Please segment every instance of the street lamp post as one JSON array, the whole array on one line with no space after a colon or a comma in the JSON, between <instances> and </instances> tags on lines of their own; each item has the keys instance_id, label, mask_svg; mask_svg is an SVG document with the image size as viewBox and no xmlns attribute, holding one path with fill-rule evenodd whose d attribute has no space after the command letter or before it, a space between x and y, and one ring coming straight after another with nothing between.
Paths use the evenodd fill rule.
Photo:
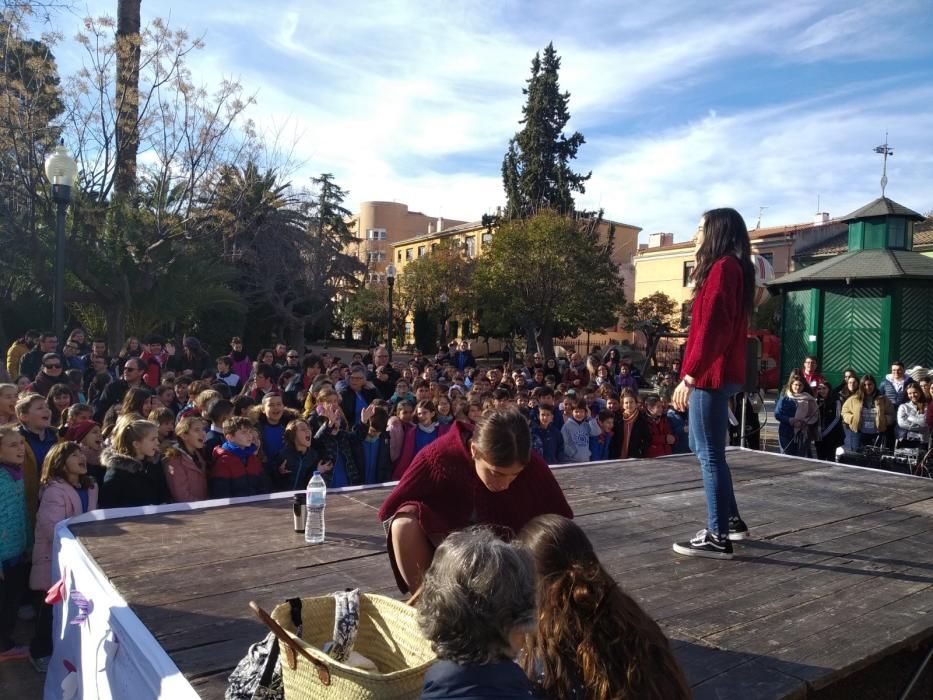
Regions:
<instances>
[{"instance_id":1,"label":"street lamp post","mask_svg":"<svg viewBox=\"0 0 933 700\"><path fill-rule=\"evenodd\" d=\"M388 287L388 305L387 328L387 338L386 347L390 362L393 354L392 347L393 319L393 291L396 274L396 269L394 265L390 263L385 270L386 279Z\"/></svg>"},{"instance_id":2,"label":"street lamp post","mask_svg":"<svg viewBox=\"0 0 933 700\"><path fill-rule=\"evenodd\" d=\"M77 175L77 164L68 154L62 141L45 161L45 173L52 186L52 196L57 205L56 234L56 255L53 298L54 331L59 334L58 338L64 338L64 306L65 238L65 215L67 205L71 198L71 189Z\"/></svg>"},{"instance_id":3,"label":"street lamp post","mask_svg":"<svg viewBox=\"0 0 933 700\"><path fill-rule=\"evenodd\" d=\"M439 298L441 313L440 348L442 352L446 350L446 334L447 312L448 296L442 292Z\"/></svg>"}]
</instances>

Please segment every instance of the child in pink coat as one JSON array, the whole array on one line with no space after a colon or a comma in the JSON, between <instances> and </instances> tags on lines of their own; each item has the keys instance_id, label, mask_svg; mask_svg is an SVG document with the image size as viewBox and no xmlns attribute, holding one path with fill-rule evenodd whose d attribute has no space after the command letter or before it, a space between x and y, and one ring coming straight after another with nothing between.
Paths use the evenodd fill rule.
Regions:
<instances>
[{"instance_id":1,"label":"child in pink coat","mask_svg":"<svg viewBox=\"0 0 933 700\"><path fill-rule=\"evenodd\" d=\"M52 584L52 550L56 525L64 520L97 508L98 488L92 477L88 476L86 457L79 443L70 441L59 443L52 447L45 458L40 479L40 497L37 515L31 572L29 581L30 587L41 601L36 621L36 631L30 647L30 659L35 668L43 673L47 670L52 651L52 606L44 602L45 594Z\"/></svg>"}]
</instances>

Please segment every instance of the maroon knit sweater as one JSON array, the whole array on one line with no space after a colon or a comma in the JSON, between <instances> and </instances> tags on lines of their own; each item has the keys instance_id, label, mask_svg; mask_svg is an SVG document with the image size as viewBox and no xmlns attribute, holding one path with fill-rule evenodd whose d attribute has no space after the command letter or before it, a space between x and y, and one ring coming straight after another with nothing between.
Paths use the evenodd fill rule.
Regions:
<instances>
[{"instance_id":1,"label":"maroon knit sweater","mask_svg":"<svg viewBox=\"0 0 933 700\"><path fill-rule=\"evenodd\" d=\"M699 388L719 388L727 384L743 384L745 377L746 340L748 327L748 315L744 308L743 271L738 259L730 255L721 258L714 263L707 278L695 297L691 312L691 321L681 376L690 375Z\"/></svg>"},{"instance_id":2,"label":"maroon knit sweater","mask_svg":"<svg viewBox=\"0 0 933 700\"><path fill-rule=\"evenodd\" d=\"M505 536L517 534L528 521L541 514L553 513L572 518L573 514L548 465L533 451L528 464L505 491L491 493L477 476L474 463L465 441L473 429L456 420L453 428L418 453L379 511L379 518L385 522L404 506L415 506L419 522L427 534L445 535L473 524L489 524L506 529Z\"/></svg>"}]
</instances>

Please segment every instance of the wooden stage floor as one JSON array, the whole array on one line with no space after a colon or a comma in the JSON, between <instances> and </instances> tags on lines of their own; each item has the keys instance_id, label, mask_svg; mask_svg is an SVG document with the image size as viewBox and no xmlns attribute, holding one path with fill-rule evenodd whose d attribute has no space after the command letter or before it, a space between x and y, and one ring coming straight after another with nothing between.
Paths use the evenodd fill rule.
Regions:
<instances>
[{"instance_id":1,"label":"wooden stage floor","mask_svg":"<svg viewBox=\"0 0 933 700\"><path fill-rule=\"evenodd\" d=\"M738 544L732 562L680 557L671 552L671 543L702 528L706 510L698 464L693 456L608 463L555 470L557 478L607 569L660 623L672 641L698 698L808 698L897 697L933 642L933 481L750 451L732 451L729 457L740 509L751 529L751 539ZM286 597L320 595L356 585L365 591L398 595L385 555L384 538L375 512L387 491L378 489L328 497L327 544L309 547L292 529L291 503L280 501L80 524L71 529L203 698L222 698L230 669L265 632L246 607L252 598L269 610ZM929 669L911 698L932 697Z\"/></svg>"}]
</instances>

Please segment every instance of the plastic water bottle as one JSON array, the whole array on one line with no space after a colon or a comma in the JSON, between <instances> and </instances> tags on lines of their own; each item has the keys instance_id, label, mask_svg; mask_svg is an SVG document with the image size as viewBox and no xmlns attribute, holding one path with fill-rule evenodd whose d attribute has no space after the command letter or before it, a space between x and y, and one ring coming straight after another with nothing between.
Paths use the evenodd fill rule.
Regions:
<instances>
[{"instance_id":1,"label":"plastic water bottle","mask_svg":"<svg viewBox=\"0 0 933 700\"><path fill-rule=\"evenodd\" d=\"M306 493L306 511L305 542L313 544L324 543L325 535L325 515L326 485L319 472L315 471L308 485Z\"/></svg>"}]
</instances>

